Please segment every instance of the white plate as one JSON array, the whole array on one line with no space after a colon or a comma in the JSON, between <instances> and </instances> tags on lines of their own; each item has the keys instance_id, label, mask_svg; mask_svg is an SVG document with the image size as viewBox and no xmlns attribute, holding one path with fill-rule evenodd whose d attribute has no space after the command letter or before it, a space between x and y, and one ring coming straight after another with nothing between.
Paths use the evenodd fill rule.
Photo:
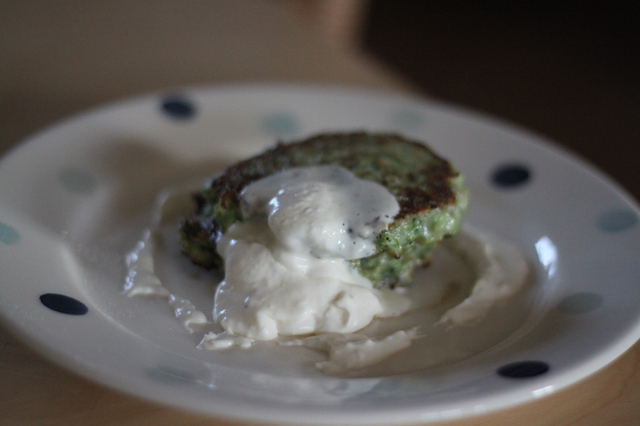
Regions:
<instances>
[{"instance_id":1,"label":"white plate","mask_svg":"<svg viewBox=\"0 0 640 426\"><path fill-rule=\"evenodd\" d=\"M488 118L422 100L324 87L247 86L198 89L156 94L94 110L39 133L7 155L0 164L0 313L6 324L47 357L100 383L152 400L190 410L241 419L275 422L361 424L423 422L454 418L497 410L550 394L602 368L634 344L640 335L640 287L638 207L614 183L576 158L536 136ZM120 292L124 277L123 255L132 248L149 219L156 194L165 187L203 178L231 163L272 145L276 138L290 139L329 130L393 130L426 141L465 173L473 201L466 221L516 243L533 266L535 281L526 292L527 320L485 350L466 359L408 374L350 379L325 377L311 369L287 368L288 359L253 351L209 352L196 350L197 336L187 334L163 302L126 298ZM210 297L213 291L204 274L193 289L184 289L187 298ZM84 315L70 315L47 308L44 303L59 310Z\"/></svg>"}]
</instances>

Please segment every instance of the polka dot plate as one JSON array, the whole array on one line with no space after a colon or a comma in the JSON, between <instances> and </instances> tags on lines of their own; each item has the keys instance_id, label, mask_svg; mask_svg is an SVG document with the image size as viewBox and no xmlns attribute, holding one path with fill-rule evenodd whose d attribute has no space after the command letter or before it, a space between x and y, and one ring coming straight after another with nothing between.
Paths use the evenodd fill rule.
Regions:
<instances>
[{"instance_id":1,"label":"polka dot plate","mask_svg":"<svg viewBox=\"0 0 640 426\"><path fill-rule=\"evenodd\" d=\"M421 99L327 87L258 85L177 90L155 93L92 110L40 132L5 156L0 165L0 316L5 324L48 358L97 382L146 399L202 413L276 423L382 424L444 420L502 409L554 393L607 365L636 342L640 334L640 233L638 205L606 176L545 139L491 118ZM471 208L465 221L515 243L532 266L532 281L523 298L525 319L517 324L505 313L498 322L513 325L509 333L482 350L457 361L410 373L353 378L326 377L312 369L301 369L285 357L246 351L220 353L196 350L197 339L177 322L167 305L153 300L125 298L121 291L125 276L124 255L136 244L149 220L157 194L164 188L202 180L234 162L281 141L337 130L393 131L425 141L464 172L471 194ZM213 287L205 276L183 292L197 305L210 302ZM496 329L482 330L489 337Z\"/></svg>"}]
</instances>

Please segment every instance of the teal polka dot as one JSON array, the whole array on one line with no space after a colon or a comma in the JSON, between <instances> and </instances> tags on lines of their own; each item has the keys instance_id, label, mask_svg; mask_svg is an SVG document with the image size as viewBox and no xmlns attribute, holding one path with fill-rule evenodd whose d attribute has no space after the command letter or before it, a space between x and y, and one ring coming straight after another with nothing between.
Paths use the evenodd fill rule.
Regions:
<instances>
[{"instance_id":1,"label":"teal polka dot","mask_svg":"<svg viewBox=\"0 0 640 426\"><path fill-rule=\"evenodd\" d=\"M182 385L196 383L197 381L196 377L189 373L172 367L159 366L146 369L145 374L146 376L154 381L170 385Z\"/></svg>"},{"instance_id":2,"label":"teal polka dot","mask_svg":"<svg viewBox=\"0 0 640 426\"><path fill-rule=\"evenodd\" d=\"M96 179L89 173L83 170L70 168L61 171L58 176L58 180L63 187L73 192L81 194L88 194L94 191L97 184Z\"/></svg>"},{"instance_id":3,"label":"teal polka dot","mask_svg":"<svg viewBox=\"0 0 640 426\"><path fill-rule=\"evenodd\" d=\"M300 125L298 119L293 114L285 112L274 112L276 113L271 113L264 117L262 124L263 130L265 132L271 136L282 137L291 136L298 133Z\"/></svg>"},{"instance_id":4,"label":"teal polka dot","mask_svg":"<svg viewBox=\"0 0 640 426\"><path fill-rule=\"evenodd\" d=\"M420 112L415 110L409 109L400 109L402 110L395 111L391 114L390 121L391 125L396 126L402 128L417 128L423 125L425 121L424 115Z\"/></svg>"},{"instance_id":5,"label":"teal polka dot","mask_svg":"<svg viewBox=\"0 0 640 426\"><path fill-rule=\"evenodd\" d=\"M598 219L597 224L600 230L607 232L617 232L624 231L633 227L638 223L638 217L636 213L630 210L612 210L601 215Z\"/></svg>"},{"instance_id":6,"label":"teal polka dot","mask_svg":"<svg viewBox=\"0 0 640 426\"><path fill-rule=\"evenodd\" d=\"M12 227L0 221L0 243L7 245L10 245L18 243L20 239L20 234Z\"/></svg>"},{"instance_id":7,"label":"teal polka dot","mask_svg":"<svg viewBox=\"0 0 640 426\"><path fill-rule=\"evenodd\" d=\"M576 293L566 297L558 304L557 309L561 312L566 314L575 315L583 314L591 312L601 307L603 303L603 297L594 293L583 292L581 293Z\"/></svg>"}]
</instances>

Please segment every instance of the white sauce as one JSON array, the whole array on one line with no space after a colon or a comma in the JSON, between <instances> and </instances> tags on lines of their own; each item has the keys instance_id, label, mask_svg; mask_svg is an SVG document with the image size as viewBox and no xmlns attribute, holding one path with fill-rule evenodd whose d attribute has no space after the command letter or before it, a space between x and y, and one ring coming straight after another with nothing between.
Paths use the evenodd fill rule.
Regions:
<instances>
[{"instance_id":1,"label":"white sauce","mask_svg":"<svg viewBox=\"0 0 640 426\"><path fill-rule=\"evenodd\" d=\"M160 205L162 209L158 211L152 228L145 231L142 239L138 242L133 250L126 255L125 260L128 271L125 281L124 290L125 294L131 297L136 296L159 297L165 298L173 309L177 319L188 332L192 333L197 330L205 330L210 328L211 324L204 313L200 311L188 300L172 294L162 283L156 272L154 254L157 249L156 241L158 229L167 217L167 211L175 208L177 203L185 201L183 196L173 198L165 195L161 197Z\"/></svg>"},{"instance_id":2,"label":"white sauce","mask_svg":"<svg viewBox=\"0 0 640 426\"><path fill-rule=\"evenodd\" d=\"M372 181L359 179L344 168L332 165L314 167L293 168L257 181L248 186L241 195L242 214L246 218L267 219L269 229L281 243L282 248L305 257L310 254L319 258L358 259L375 254L375 236L387 227L399 210L399 206L394 196L382 186Z\"/></svg>"},{"instance_id":3,"label":"white sauce","mask_svg":"<svg viewBox=\"0 0 640 426\"><path fill-rule=\"evenodd\" d=\"M439 322L450 326L457 325L473 325L479 321L498 303L514 295L524 285L529 269L527 263L517 249L509 243L492 238L479 232L461 232L445 243L452 252L462 258L469 267L473 269L476 280L471 290L471 294L459 304L449 310L440 318Z\"/></svg>"},{"instance_id":4,"label":"white sauce","mask_svg":"<svg viewBox=\"0 0 640 426\"><path fill-rule=\"evenodd\" d=\"M397 201L384 187L373 182L359 179L345 169L335 166L290 169L247 186L241 197L245 220L232 226L218 243L218 251L225 261L225 279L219 286L215 297L214 318L230 336L237 335L258 340L272 340L282 336L294 336L321 333L352 333L365 327L375 318L402 314L409 306L409 300L390 290L382 291L374 289L371 282L351 269L349 260L371 255L375 249L375 236L390 223L399 209Z\"/></svg>"},{"instance_id":5,"label":"white sauce","mask_svg":"<svg viewBox=\"0 0 640 426\"><path fill-rule=\"evenodd\" d=\"M374 247L374 236L388 225L398 210L397 202L381 185L358 179L346 170L333 166L290 170L250 185L242 195L242 207L247 219L233 226L219 242L218 249L225 260L225 280L217 287L212 317L225 331L205 333L198 348L210 350L252 347L257 341L272 340L287 346L302 346L326 353L326 360L316 363L316 367L327 374L340 375L374 365L410 347L413 340L422 338L424 327L450 327L470 326L484 318L493 307L522 288L529 268L517 249L503 242L476 232L463 232L443 244L443 249L452 253L471 269L476 278L467 297L444 313L437 322L384 331L380 321L364 330L374 319L403 315L414 319L414 313L429 310L434 298L428 282L397 291L373 289L371 283L350 269L348 260L370 255ZM184 202L184 195L173 197L163 196L154 225L126 258L128 270L124 288L128 296L158 296L166 299L173 308L177 319L189 332L210 330L213 325L191 302L171 293L162 283L155 270L154 253L157 249L154 239L160 226L183 214L176 206ZM444 279L433 286L444 289L436 299L445 297L447 283Z\"/></svg>"},{"instance_id":6,"label":"white sauce","mask_svg":"<svg viewBox=\"0 0 640 426\"><path fill-rule=\"evenodd\" d=\"M315 364L318 369L329 375L342 375L354 370L372 366L409 347L412 340L418 337L416 329L406 330L400 330L381 338L372 338L362 334L327 333L313 336L303 339L283 342L284 345L297 346L304 346L327 353L327 360Z\"/></svg>"},{"instance_id":7,"label":"white sauce","mask_svg":"<svg viewBox=\"0 0 640 426\"><path fill-rule=\"evenodd\" d=\"M141 240L137 243L135 248L126 255L125 261L128 269L128 273L125 282L124 291L129 296L155 296L170 297L170 292L163 286L161 281L155 272L155 268L153 256L155 245L152 240L154 233L152 230L146 230Z\"/></svg>"}]
</instances>

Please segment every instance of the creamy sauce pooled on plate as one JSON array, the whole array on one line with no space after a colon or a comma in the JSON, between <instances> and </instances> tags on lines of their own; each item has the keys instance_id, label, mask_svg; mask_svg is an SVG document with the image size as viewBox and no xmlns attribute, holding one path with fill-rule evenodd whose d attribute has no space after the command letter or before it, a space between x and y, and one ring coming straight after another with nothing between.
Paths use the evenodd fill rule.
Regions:
<instances>
[{"instance_id":1,"label":"creamy sauce pooled on plate","mask_svg":"<svg viewBox=\"0 0 640 426\"><path fill-rule=\"evenodd\" d=\"M389 225L399 208L395 198L380 184L358 178L341 167L329 165L288 170L253 183L246 188L241 197L243 221L232 226L218 243L218 251L225 261L225 278L218 286L215 297L212 323L188 301L170 293L155 273L153 262L153 228L127 257L128 274L124 291L131 296L158 296L167 298L178 319L188 331L199 330L205 332L198 348L213 350L250 347L261 341L274 341L287 346L302 346L326 353L327 359L315 365L326 374L339 375L376 364L411 346L413 340L423 337L418 323L371 337L361 331L373 322L401 316L417 309L426 309L424 292L419 289L375 290L372 283L352 269L349 261L375 253L375 236ZM468 297L442 315L437 323L445 327L471 325L483 318L494 305L517 292L524 284L528 270L527 264L517 250L505 243L474 233L463 232L446 242L447 249L473 270L475 283ZM160 210L174 210L170 196ZM222 332L211 331L214 322L223 328ZM421 282L418 287L430 286Z\"/></svg>"}]
</instances>

